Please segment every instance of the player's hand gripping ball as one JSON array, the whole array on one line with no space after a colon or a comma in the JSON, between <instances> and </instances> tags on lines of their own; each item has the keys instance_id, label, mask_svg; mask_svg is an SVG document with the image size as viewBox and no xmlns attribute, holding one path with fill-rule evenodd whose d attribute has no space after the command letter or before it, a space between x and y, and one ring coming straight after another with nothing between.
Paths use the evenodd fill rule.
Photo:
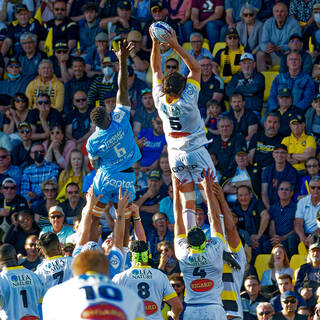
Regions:
<instances>
[{"instance_id":1,"label":"player's hand gripping ball","mask_svg":"<svg viewBox=\"0 0 320 320\"><path fill-rule=\"evenodd\" d=\"M164 22L160 22L154 22L151 26L151 31L156 40L162 43L167 43L167 41L161 36L166 36L166 32L167 32L171 33L173 29L172 30L171 26Z\"/></svg>"}]
</instances>

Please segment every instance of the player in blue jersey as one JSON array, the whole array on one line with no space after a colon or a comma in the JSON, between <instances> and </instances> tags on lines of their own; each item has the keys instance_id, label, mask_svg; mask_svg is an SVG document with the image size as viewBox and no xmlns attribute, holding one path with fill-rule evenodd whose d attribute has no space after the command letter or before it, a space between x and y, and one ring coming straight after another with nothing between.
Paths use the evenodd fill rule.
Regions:
<instances>
[{"instance_id":1,"label":"player in blue jersey","mask_svg":"<svg viewBox=\"0 0 320 320\"><path fill-rule=\"evenodd\" d=\"M94 179L94 188L95 194L102 194L102 197L93 210L95 216L101 217L105 206L111 200L116 204L118 199L119 189L128 190L135 199L135 174L131 166L141 158L141 154L137 145L136 145L131 125L129 121L130 117L130 103L128 89L127 59L130 52L135 46L131 43L127 44L125 40L119 43L119 50L115 52L119 60L118 90L116 100L116 107L111 115L105 108L97 107L93 109L90 116L92 123L96 126L96 130L89 138L86 146L91 164L97 169L97 173Z\"/></svg>"}]
</instances>

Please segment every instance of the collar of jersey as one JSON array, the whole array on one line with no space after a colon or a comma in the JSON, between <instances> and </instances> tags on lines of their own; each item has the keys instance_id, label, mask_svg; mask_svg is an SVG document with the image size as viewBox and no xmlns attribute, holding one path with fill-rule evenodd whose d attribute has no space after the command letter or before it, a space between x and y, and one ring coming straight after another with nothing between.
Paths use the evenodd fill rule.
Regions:
<instances>
[{"instance_id":1,"label":"collar of jersey","mask_svg":"<svg viewBox=\"0 0 320 320\"><path fill-rule=\"evenodd\" d=\"M176 103L180 98L180 97L175 99L171 102L170 103L167 101L167 97L165 97L165 99L166 103L171 104L169 105Z\"/></svg>"},{"instance_id":2,"label":"collar of jersey","mask_svg":"<svg viewBox=\"0 0 320 320\"><path fill-rule=\"evenodd\" d=\"M142 265L140 266L133 266L133 268L150 268L152 267L147 265L143 266Z\"/></svg>"},{"instance_id":3,"label":"collar of jersey","mask_svg":"<svg viewBox=\"0 0 320 320\"><path fill-rule=\"evenodd\" d=\"M22 266L17 266L13 267L5 267L6 270L11 270L20 269L24 269L24 267Z\"/></svg>"},{"instance_id":4,"label":"collar of jersey","mask_svg":"<svg viewBox=\"0 0 320 320\"><path fill-rule=\"evenodd\" d=\"M58 256L53 256L48 258L47 260L52 260L58 258L63 258L63 256L61 255L56 255Z\"/></svg>"}]
</instances>

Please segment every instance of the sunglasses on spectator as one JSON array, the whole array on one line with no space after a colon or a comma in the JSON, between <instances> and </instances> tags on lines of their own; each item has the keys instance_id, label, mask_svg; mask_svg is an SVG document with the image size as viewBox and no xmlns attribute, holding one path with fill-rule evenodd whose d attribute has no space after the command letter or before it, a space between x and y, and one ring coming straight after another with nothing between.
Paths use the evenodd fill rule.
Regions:
<instances>
[{"instance_id":1,"label":"sunglasses on spectator","mask_svg":"<svg viewBox=\"0 0 320 320\"><path fill-rule=\"evenodd\" d=\"M26 102L26 100L24 99L19 98L15 99L15 102Z\"/></svg>"},{"instance_id":2,"label":"sunglasses on spectator","mask_svg":"<svg viewBox=\"0 0 320 320\"><path fill-rule=\"evenodd\" d=\"M175 65L167 65L166 68L169 69L177 69L177 66Z\"/></svg>"},{"instance_id":3,"label":"sunglasses on spectator","mask_svg":"<svg viewBox=\"0 0 320 320\"><path fill-rule=\"evenodd\" d=\"M5 159L9 156L7 155L2 155L1 154L0 159Z\"/></svg>"},{"instance_id":4,"label":"sunglasses on spectator","mask_svg":"<svg viewBox=\"0 0 320 320\"><path fill-rule=\"evenodd\" d=\"M266 311L258 313L259 316L268 315L272 312L270 311Z\"/></svg>"},{"instance_id":5,"label":"sunglasses on spectator","mask_svg":"<svg viewBox=\"0 0 320 320\"><path fill-rule=\"evenodd\" d=\"M291 191L291 189L289 188L280 187L279 190L282 191Z\"/></svg>"},{"instance_id":6,"label":"sunglasses on spectator","mask_svg":"<svg viewBox=\"0 0 320 320\"><path fill-rule=\"evenodd\" d=\"M65 50L57 50L56 53L59 54L67 53L69 51Z\"/></svg>"},{"instance_id":7,"label":"sunglasses on spectator","mask_svg":"<svg viewBox=\"0 0 320 320\"><path fill-rule=\"evenodd\" d=\"M44 150L41 150L37 151L33 151L34 154L45 154L45 151Z\"/></svg>"},{"instance_id":8,"label":"sunglasses on spectator","mask_svg":"<svg viewBox=\"0 0 320 320\"><path fill-rule=\"evenodd\" d=\"M4 186L3 189L6 190L15 190L18 188L15 186Z\"/></svg>"},{"instance_id":9,"label":"sunglasses on spectator","mask_svg":"<svg viewBox=\"0 0 320 320\"><path fill-rule=\"evenodd\" d=\"M314 189L319 190L320 190L320 186L310 186L311 191L312 190L316 190Z\"/></svg>"},{"instance_id":10,"label":"sunglasses on spectator","mask_svg":"<svg viewBox=\"0 0 320 320\"><path fill-rule=\"evenodd\" d=\"M29 129L23 129L19 131L21 132L19 133L24 134L28 134L32 131Z\"/></svg>"},{"instance_id":11,"label":"sunglasses on spectator","mask_svg":"<svg viewBox=\"0 0 320 320\"><path fill-rule=\"evenodd\" d=\"M244 13L243 16L246 17L252 17L255 15L252 13Z\"/></svg>"},{"instance_id":12,"label":"sunglasses on spectator","mask_svg":"<svg viewBox=\"0 0 320 320\"><path fill-rule=\"evenodd\" d=\"M290 304L295 304L297 300L295 299L289 299L281 301L286 304L292 303Z\"/></svg>"},{"instance_id":13,"label":"sunglasses on spectator","mask_svg":"<svg viewBox=\"0 0 320 320\"><path fill-rule=\"evenodd\" d=\"M44 105L49 105L50 103L50 101L48 100L40 100L37 102L39 105L46 104Z\"/></svg>"},{"instance_id":14,"label":"sunglasses on spectator","mask_svg":"<svg viewBox=\"0 0 320 320\"><path fill-rule=\"evenodd\" d=\"M31 243L27 244L28 246L35 247L37 246L37 243Z\"/></svg>"},{"instance_id":15,"label":"sunglasses on spectator","mask_svg":"<svg viewBox=\"0 0 320 320\"><path fill-rule=\"evenodd\" d=\"M316 168L320 166L317 164L313 165L306 165L306 168Z\"/></svg>"},{"instance_id":16,"label":"sunglasses on spectator","mask_svg":"<svg viewBox=\"0 0 320 320\"><path fill-rule=\"evenodd\" d=\"M237 40L240 39L236 36L228 36L227 39L232 40Z\"/></svg>"},{"instance_id":17,"label":"sunglasses on spectator","mask_svg":"<svg viewBox=\"0 0 320 320\"><path fill-rule=\"evenodd\" d=\"M18 68L21 66L17 64L9 64L8 67L11 68Z\"/></svg>"},{"instance_id":18,"label":"sunglasses on spectator","mask_svg":"<svg viewBox=\"0 0 320 320\"><path fill-rule=\"evenodd\" d=\"M76 99L74 100L78 103L79 102L83 102L87 101L87 98L78 98L80 99Z\"/></svg>"},{"instance_id":19,"label":"sunglasses on spectator","mask_svg":"<svg viewBox=\"0 0 320 320\"><path fill-rule=\"evenodd\" d=\"M168 219L164 218L158 218L160 219L156 219L155 222L165 221Z\"/></svg>"},{"instance_id":20,"label":"sunglasses on spectator","mask_svg":"<svg viewBox=\"0 0 320 320\"><path fill-rule=\"evenodd\" d=\"M53 215L49 217L52 219L59 219L63 217L62 215Z\"/></svg>"}]
</instances>

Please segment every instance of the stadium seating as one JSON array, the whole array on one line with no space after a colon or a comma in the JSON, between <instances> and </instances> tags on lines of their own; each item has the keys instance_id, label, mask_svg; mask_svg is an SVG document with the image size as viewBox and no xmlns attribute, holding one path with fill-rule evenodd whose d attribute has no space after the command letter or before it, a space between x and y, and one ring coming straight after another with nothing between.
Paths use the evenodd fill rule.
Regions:
<instances>
[{"instance_id":1,"label":"stadium seating","mask_svg":"<svg viewBox=\"0 0 320 320\"><path fill-rule=\"evenodd\" d=\"M278 71L266 71L261 73L265 76L265 88L263 101L266 102L268 101L268 99L270 92L272 83L275 78L279 73Z\"/></svg>"},{"instance_id":2,"label":"stadium seating","mask_svg":"<svg viewBox=\"0 0 320 320\"><path fill-rule=\"evenodd\" d=\"M254 266L256 270L258 275L259 281L261 281L262 276L263 272L269 269L270 269L268 265L269 259L270 261L271 254L261 254L256 257L256 258Z\"/></svg>"}]
</instances>

